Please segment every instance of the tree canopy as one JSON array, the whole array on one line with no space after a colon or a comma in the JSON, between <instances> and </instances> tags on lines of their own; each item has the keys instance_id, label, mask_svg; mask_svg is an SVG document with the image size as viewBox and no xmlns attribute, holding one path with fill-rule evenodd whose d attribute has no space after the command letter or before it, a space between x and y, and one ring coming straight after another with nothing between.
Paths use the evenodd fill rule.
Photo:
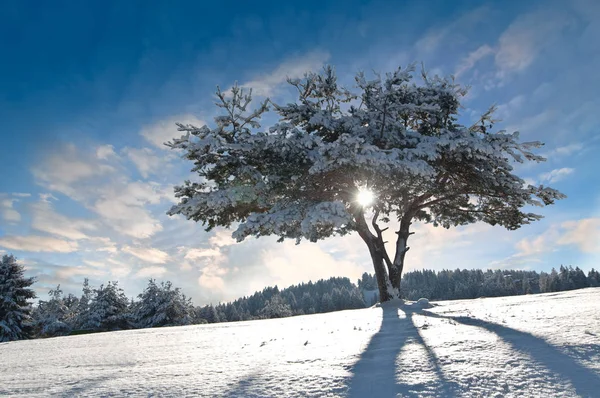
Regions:
<instances>
[{"instance_id":1,"label":"tree canopy","mask_svg":"<svg viewBox=\"0 0 600 398\"><path fill-rule=\"evenodd\" d=\"M252 93L234 85L229 96L218 89L218 105L224 112L215 118L215 127L178 124L184 135L166 144L172 148L183 151L184 157L194 163L192 171L201 178L196 182L187 181L174 189L179 202L168 211L204 224L208 230L217 226L236 227L233 235L239 242L250 236L277 235L280 240L289 239L316 241L334 235L344 235L356 231L365 242L371 255L382 301L398 297L411 223L418 221L448 228L480 221L514 230L543 216L523 209L527 207L549 205L566 196L552 188L527 184L513 172L514 163L545 161L533 152L542 142L520 142L518 132L494 131L493 107L471 127L458 123L461 98L468 92L451 78L431 77L424 72L415 80L413 66L370 79L363 73L357 74L354 91L340 86L332 67L325 67L321 73L307 73L303 79L290 79L289 83L298 90L297 101L283 105L267 100L251 110ZM383 238L383 225L392 222L398 225L395 256L388 255ZM272 109L280 120L268 128L262 128L258 119ZM374 197L369 205L361 198Z\"/></svg>"}]
</instances>

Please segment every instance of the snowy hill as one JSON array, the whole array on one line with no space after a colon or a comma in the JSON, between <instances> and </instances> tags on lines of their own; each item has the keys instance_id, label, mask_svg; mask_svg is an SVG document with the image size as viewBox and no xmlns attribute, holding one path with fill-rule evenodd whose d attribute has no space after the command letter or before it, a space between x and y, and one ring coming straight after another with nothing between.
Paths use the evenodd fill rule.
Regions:
<instances>
[{"instance_id":1,"label":"snowy hill","mask_svg":"<svg viewBox=\"0 0 600 398\"><path fill-rule=\"evenodd\" d=\"M270 320L128 331L13 342L0 344L0 395L17 396L148 396L265 397L269 396L416 397L460 396L465 397L540 397L579 396L600 397L600 287L574 291L536 295L441 302L427 310L413 305L391 306Z\"/></svg>"}]
</instances>

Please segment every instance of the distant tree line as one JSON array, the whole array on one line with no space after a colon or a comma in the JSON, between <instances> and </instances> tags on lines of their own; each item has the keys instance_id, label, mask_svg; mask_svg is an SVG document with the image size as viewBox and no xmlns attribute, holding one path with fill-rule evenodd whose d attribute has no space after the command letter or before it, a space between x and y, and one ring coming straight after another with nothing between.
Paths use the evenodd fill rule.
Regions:
<instances>
[{"instance_id":1,"label":"distant tree line","mask_svg":"<svg viewBox=\"0 0 600 398\"><path fill-rule=\"evenodd\" d=\"M492 297L554 292L578 289L588 287L600 287L600 273L594 269L590 270L587 275L578 267L566 266L561 265L558 272L554 267L550 273L544 272L513 270L490 270L484 271L480 269L467 270L463 269L435 271L431 270L422 270L407 272L403 277L401 283L401 290L404 298L410 300L416 300L423 297L433 300L469 299L481 297ZM364 273L358 281L358 287L363 291L377 291L377 284L374 275ZM369 295L369 305L374 300ZM372 293L377 301L377 292Z\"/></svg>"},{"instance_id":2,"label":"distant tree line","mask_svg":"<svg viewBox=\"0 0 600 398\"><path fill-rule=\"evenodd\" d=\"M36 337L48 337L104 331L276 318L362 308L377 301L377 282L373 275L364 273L356 286L347 278L333 278L291 286L281 290L277 287L268 287L249 296L240 298L232 302L215 305L194 306L191 300L169 282L158 283L151 278L146 288L134 299L129 299L116 281L94 288L84 279L81 296L70 294L65 295L59 286L50 290L48 300L41 300L34 306L30 301L36 297L31 287L36 279L24 277L24 267L11 255L4 255L0 262L0 342ZM402 291L405 299L414 300L425 297L431 300L465 299L550 292L600 286L600 273L593 268L587 275L579 268L561 266L558 271L554 269L550 272L491 270L424 270L407 272L402 279Z\"/></svg>"},{"instance_id":3,"label":"distant tree line","mask_svg":"<svg viewBox=\"0 0 600 398\"><path fill-rule=\"evenodd\" d=\"M365 308L362 292L347 278L333 278L300 284L280 290L277 286L267 288L231 302L216 305L194 306L191 300L169 282L158 283L151 278L146 288L136 299L128 299L123 290L116 281L94 288L89 285L88 278L84 279L81 296L64 293L59 286L50 290L48 300L40 300L35 306L29 301L37 296L31 288L36 279L24 277L24 267L17 262L14 256L4 255L0 264L0 342L36 337L48 337L116 330L199 324L288 317L296 315L320 313L349 309Z\"/></svg>"}]
</instances>

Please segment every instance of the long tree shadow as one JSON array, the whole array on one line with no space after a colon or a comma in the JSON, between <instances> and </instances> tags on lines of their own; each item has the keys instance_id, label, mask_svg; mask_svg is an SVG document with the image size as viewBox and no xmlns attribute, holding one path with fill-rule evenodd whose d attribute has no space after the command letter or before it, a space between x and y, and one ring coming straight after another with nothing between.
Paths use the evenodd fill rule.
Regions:
<instances>
[{"instance_id":1,"label":"long tree shadow","mask_svg":"<svg viewBox=\"0 0 600 398\"><path fill-rule=\"evenodd\" d=\"M384 305L380 330L374 335L356 363L351 370L352 375L348 385L347 397L354 398L370 396L387 397L394 397L398 395L405 397L421 397L425 391L433 392L435 396L451 397L456 395L457 384L448 381L444 376L437 357L425 343L414 323L412 316L414 312L408 307L401 309L407 316L399 318L397 307L388 307ZM434 386L431 382L425 382L410 384L402 384L397 381L397 372L404 369L397 369L397 359L404 346L411 342L415 342L423 347L426 352L426 360L433 365L437 381ZM433 387L435 391L431 391Z\"/></svg>"},{"instance_id":2,"label":"long tree shadow","mask_svg":"<svg viewBox=\"0 0 600 398\"><path fill-rule=\"evenodd\" d=\"M600 375L597 373L583 366L568 355L562 352L556 347L548 343L543 339L535 336L529 333L510 328L502 325L480 319L463 316L446 316L424 310L420 312L420 314L431 317L452 320L465 325L480 327L494 333L510 345L516 350L527 354L534 360L549 370L562 376L570 381L578 395L586 397L599 396L600 392Z\"/></svg>"}]
</instances>

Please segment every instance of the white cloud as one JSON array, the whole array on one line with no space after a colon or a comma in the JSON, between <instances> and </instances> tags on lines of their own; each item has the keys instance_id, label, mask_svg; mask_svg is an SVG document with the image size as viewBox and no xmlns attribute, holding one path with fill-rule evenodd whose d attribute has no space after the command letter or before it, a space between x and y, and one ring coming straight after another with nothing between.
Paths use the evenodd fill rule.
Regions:
<instances>
[{"instance_id":1,"label":"white cloud","mask_svg":"<svg viewBox=\"0 0 600 398\"><path fill-rule=\"evenodd\" d=\"M542 155L547 158L568 156L579 152L584 149L584 145L581 143L574 143L558 147L552 150L547 154Z\"/></svg>"},{"instance_id":2,"label":"white cloud","mask_svg":"<svg viewBox=\"0 0 600 398\"><path fill-rule=\"evenodd\" d=\"M104 160L114 156L116 156L116 154L112 145L103 145L99 146L96 150L96 157L99 159Z\"/></svg>"},{"instance_id":3,"label":"white cloud","mask_svg":"<svg viewBox=\"0 0 600 398\"><path fill-rule=\"evenodd\" d=\"M221 275L225 273L221 269L217 269L218 272L210 271L203 271L201 276L198 279L198 285L203 288L213 291L223 291L225 288L225 282L221 276Z\"/></svg>"},{"instance_id":4,"label":"white cloud","mask_svg":"<svg viewBox=\"0 0 600 398\"><path fill-rule=\"evenodd\" d=\"M21 215L18 211L14 209L13 204L19 200L12 198L3 198L5 199L0 198L0 214L2 214L2 218L7 222L12 223L18 223L21 219Z\"/></svg>"},{"instance_id":5,"label":"white cloud","mask_svg":"<svg viewBox=\"0 0 600 398\"><path fill-rule=\"evenodd\" d=\"M540 51L553 44L555 39L559 36L563 29L571 24L571 19L564 14L555 9L543 8L531 13L525 14L517 18L505 31L500 37L498 43L498 47L495 58L496 64L502 74L516 71L520 71L531 65Z\"/></svg>"},{"instance_id":6,"label":"white cloud","mask_svg":"<svg viewBox=\"0 0 600 398\"><path fill-rule=\"evenodd\" d=\"M31 227L39 231L44 232L57 236L67 238L73 240L85 239L89 237L84 231L97 230L97 224L91 220L87 220L72 218L66 216L55 212L51 204L48 200L43 200L32 205L32 222Z\"/></svg>"},{"instance_id":7,"label":"white cloud","mask_svg":"<svg viewBox=\"0 0 600 398\"><path fill-rule=\"evenodd\" d=\"M145 247L137 247L125 246L122 250L146 262L151 263L158 264L162 264L166 263L169 258L169 254L161 250L155 248Z\"/></svg>"},{"instance_id":8,"label":"white cloud","mask_svg":"<svg viewBox=\"0 0 600 398\"><path fill-rule=\"evenodd\" d=\"M143 148L139 149L133 148L125 148L123 151L127 156L136 166L143 178L148 178L150 174L154 174L164 168L168 162L162 157L157 156L151 148Z\"/></svg>"},{"instance_id":9,"label":"white cloud","mask_svg":"<svg viewBox=\"0 0 600 398\"><path fill-rule=\"evenodd\" d=\"M298 245L291 241L287 241L263 250L260 257L260 261L265 267L269 275L271 283L283 287L304 282L337 276L346 276L354 280L364 272L365 265L369 266L371 264L361 264L346 258L335 258L318 244L306 242ZM367 249L364 244L359 247L366 253Z\"/></svg>"},{"instance_id":10,"label":"white cloud","mask_svg":"<svg viewBox=\"0 0 600 398\"><path fill-rule=\"evenodd\" d=\"M232 238L232 234L231 230L227 229L216 229L213 236L209 237L209 244L212 246L220 247L233 245L236 244L236 240Z\"/></svg>"},{"instance_id":11,"label":"white cloud","mask_svg":"<svg viewBox=\"0 0 600 398\"><path fill-rule=\"evenodd\" d=\"M0 237L0 247L12 250L35 252L52 252L67 253L76 251L78 247L76 242L69 241L43 236L27 235L29 236L6 236Z\"/></svg>"},{"instance_id":12,"label":"white cloud","mask_svg":"<svg viewBox=\"0 0 600 398\"><path fill-rule=\"evenodd\" d=\"M200 249L194 248L189 250L188 250L185 256L184 255L184 259L189 260L194 260L203 258L208 257L220 257L223 255L222 254L219 250L215 249Z\"/></svg>"},{"instance_id":13,"label":"white cloud","mask_svg":"<svg viewBox=\"0 0 600 398\"><path fill-rule=\"evenodd\" d=\"M113 229L125 235L136 238L149 238L157 232L161 231L163 227L160 221L153 217L149 211L143 206L147 203L130 203L132 199L126 196L114 197L108 197L98 200L92 207Z\"/></svg>"},{"instance_id":14,"label":"white cloud","mask_svg":"<svg viewBox=\"0 0 600 398\"><path fill-rule=\"evenodd\" d=\"M573 173L576 170L572 168L561 168L557 169L549 171L551 172L544 173L540 175L540 180L549 183L554 183L564 179L567 176Z\"/></svg>"},{"instance_id":15,"label":"white cloud","mask_svg":"<svg viewBox=\"0 0 600 398\"><path fill-rule=\"evenodd\" d=\"M513 257L527 257L553 251L556 247L555 243L559 236L559 231L554 228L548 230L544 233L534 237L530 237L519 240L515 246L517 250L517 254Z\"/></svg>"},{"instance_id":16,"label":"white cloud","mask_svg":"<svg viewBox=\"0 0 600 398\"><path fill-rule=\"evenodd\" d=\"M578 247L581 252L586 253L595 253L600 252L600 218L589 218L585 219L572 220L550 226L546 231L538 235L521 239L515 246L518 252L510 258L529 257L549 253L555 251L561 246L573 245Z\"/></svg>"},{"instance_id":17,"label":"white cloud","mask_svg":"<svg viewBox=\"0 0 600 398\"><path fill-rule=\"evenodd\" d=\"M163 186L154 182L131 181L131 171L125 168L118 155L111 156L107 159L101 161L94 156L85 156L84 151L70 145L43 160L32 170L38 183L53 191L61 192L98 214L102 223L122 234L138 238L146 238L151 236L162 229L161 223L154 218L147 206L161 203L161 201L173 201L173 194L170 186ZM102 151L96 147L93 152ZM80 171L70 173L71 169ZM158 166L163 167L161 162Z\"/></svg>"},{"instance_id":18,"label":"white cloud","mask_svg":"<svg viewBox=\"0 0 600 398\"><path fill-rule=\"evenodd\" d=\"M111 257L109 257L106 261L110 263L110 273L116 277L126 277L131 271L131 266L128 264Z\"/></svg>"},{"instance_id":19,"label":"white cloud","mask_svg":"<svg viewBox=\"0 0 600 398\"><path fill-rule=\"evenodd\" d=\"M565 231L558 241L558 244L563 245L576 245L583 253L595 253L600 252L600 218L589 218L575 221L569 221L562 224L561 226Z\"/></svg>"},{"instance_id":20,"label":"white cloud","mask_svg":"<svg viewBox=\"0 0 600 398\"><path fill-rule=\"evenodd\" d=\"M495 117L501 120L506 120L512 116L516 113L520 111L525 103L525 99L526 99L524 95L518 95L513 97L510 101L504 104L498 105Z\"/></svg>"},{"instance_id":21,"label":"white cloud","mask_svg":"<svg viewBox=\"0 0 600 398\"><path fill-rule=\"evenodd\" d=\"M55 196L50 193L40 193L39 195L40 201L44 202L48 202L51 200L58 200Z\"/></svg>"},{"instance_id":22,"label":"white cloud","mask_svg":"<svg viewBox=\"0 0 600 398\"><path fill-rule=\"evenodd\" d=\"M80 266L61 266L56 268L55 273L56 276L63 279L67 279L71 278L75 276L89 277L99 277L107 275L107 271L103 269L96 267L88 267L78 265Z\"/></svg>"},{"instance_id":23,"label":"white cloud","mask_svg":"<svg viewBox=\"0 0 600 398\"><path fill-rule=\"evenodd\" d=\"M169 148L163 144L169 141L176 137L180 137L184 134L176 129L178 129L175 123L180 123L186 125L190 124L196 127L201 127L207 123L197 118L196 116L188 114L183 115L177 115L159 121L151 125L145 126L140 132L141 136L158 148L165 150L169 150Z\"/></svg>"},{"instance_id":24,"label":"white cloud","mask_svg":"<svg viewBox=\"0 0 600 398\"><path fill-rule=\"evenodd\" d=\"M456 39L458 35L457 32L459 32L467 27L471 27L488 18L489 11L489 7L485 6L481 6L466 13L455 19L450 23L440 28L432 29L424 36L416 42L415 46L418 51L425 54L434 52L440 48L443 44Z\"/></svg>"},{"instance_id":25,"label":"white cloud","mask_svg":"<svg viewBox=\"0 0 600 398\"><path fill-rule=\"evenodd\" d=\"M488 56L493 54L494 50L490 46L486 44L479 47L475 50L470 53L464 58L460 62L455 72L455 76L458 77L469 70L473 68L479 61Z\"/></svg>"},{"instance_id":26,"label":"white cloud","mask_svg":"<svg viewBox=\"0 0 600 398\"><path fill-rule=\"evenodd\" d=\"M106 163L101 162L86 155L85 152L79 149L74 144L69 144L62 148L62 150L54 152L37 165L32 168L32 172L38 183L53 191L60 192L70 197L75 198L81 197L81 192L76 188L77 183L84 181L89 181L91 178L103 176L116 171L114 167Z\"/></svg>"},{"instance_id":27,"label":"white cloud","mask_svg":"<svg viewBox=\"0 0 600 398\"><path fill-rule=\"evenodd\" d=\"M328 60L330 56L328 52L320 51L314 51L304 55L286 60L271 72L257 77L249 82L244 83L241 87L253 89L253 93L260 96L271 96L276 93L276 89L287 81L287 78L302 78L306 72L312 71L316 71L322 67Z\"/></svg>"},{"instance_id":28,"label":"white cloud","mask_svg":"<svg viewBox=\"0 0 600 398\"><path fill-rule=\"evenodd\" d=\"M161 277L166 273L169 271L164 267L162 266L148 266L150 267L146 267L142 268L136 272L135 276L141 278L157 278Z\"/></svg>"}]
</instances>

